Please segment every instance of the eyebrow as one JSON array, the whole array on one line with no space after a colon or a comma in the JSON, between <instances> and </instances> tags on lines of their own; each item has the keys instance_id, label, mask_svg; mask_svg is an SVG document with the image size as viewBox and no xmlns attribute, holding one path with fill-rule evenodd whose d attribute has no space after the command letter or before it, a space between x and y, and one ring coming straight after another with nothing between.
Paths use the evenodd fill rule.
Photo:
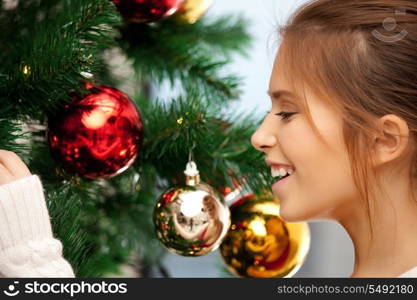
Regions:
<instances>
[{"instance_id":1,"label":"eyebrow","mask_svg":"<svg viewBox=\"0 0 417 300\"><path fill-rule=\"evenodd\" d=\"M293 98L297 97L294 94L289 91L283 90L278 90L274 91L267 91L267 94L273 99L278 100L283 96L288 96Z\"/></svg>"}]
</instances>

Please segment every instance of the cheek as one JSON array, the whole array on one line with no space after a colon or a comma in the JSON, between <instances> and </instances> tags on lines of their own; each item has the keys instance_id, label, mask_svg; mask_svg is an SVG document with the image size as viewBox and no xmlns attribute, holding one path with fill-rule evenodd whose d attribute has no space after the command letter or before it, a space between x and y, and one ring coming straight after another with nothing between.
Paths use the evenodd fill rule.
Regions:
<instances>
[{"instance_id":1,"label":"cheek","mask_svg":"<svg viewBox=\"0 0 417 300\"><path fill-rule=\"evenodd\" d=\"M299 172L299 177L306 180L316 178L320 178L328 174L330 178L332 173L337 172L342 168L346 171L349 167L349 161L343 139L342 126L339 120L325 113L321 113L319 118L316 118L316 125L325 142L318 138L306 119L300 119L296 122L287 124L285 135L281 135L281 145L285 148L284 151Z\"/></svg>"},{"instance_id":2,"label":"cheek","mask_svg":"<svg viewBox=\"0 0 417 300\"><path fill-rule=\"evenodd\" d=\"M282 144L289 160L295 165L296 169L295 175L291 183L291 191L286 199L283 199L281 209L283 218L289 221L304 220L321 218L326 219L331 217L333 213L354 195L354 186L351 174L349 159L345 149L343 146L343 141L340 132L332 131L325 132L319 128L328 145L324 145L311 129L307 126L296 127L294 123L294 127L288 127L287 136L282 136Z\"/></svg>"},{"instance_id":3,"label":"cheek","mask_svg":"<svg viewBox=\"0 0 417 300\"><path fill-rule=\"evenodd\" d=\"M300 176L307 175L311 176L311 172L315 174L322 162L328 155L326 150L315 135L313 131L301 120L296 120L300 122L292 124L287 124L286 130L282 131L280 143L282 149L292 164L296 167L296 171Z\"/></svg>"}]
</instances>

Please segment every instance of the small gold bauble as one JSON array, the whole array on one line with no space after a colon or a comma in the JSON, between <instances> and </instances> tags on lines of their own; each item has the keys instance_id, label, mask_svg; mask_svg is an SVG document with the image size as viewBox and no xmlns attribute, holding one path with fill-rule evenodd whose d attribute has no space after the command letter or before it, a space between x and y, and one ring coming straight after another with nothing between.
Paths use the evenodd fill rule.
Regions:
<instances>
[{"instance_id":1,"label":"small gold bauble","mask_svg":"<svg viewBox=\"0 0 417 300\"><path fill-rule=\"evenodd\" d=\"M220 247L221 254L230 272L237 276L244 277L258 277L262 278L277 277L291 277L297 272L303 263L309 250L310 244L310 233L308 224L303 222L297 223L288 223L283 221L279 216L279 205L271 196L259 197L257 198L253 195L248 195L235 202L231 207L232 224L226 237Z\"/></svg>"}]
</instances>

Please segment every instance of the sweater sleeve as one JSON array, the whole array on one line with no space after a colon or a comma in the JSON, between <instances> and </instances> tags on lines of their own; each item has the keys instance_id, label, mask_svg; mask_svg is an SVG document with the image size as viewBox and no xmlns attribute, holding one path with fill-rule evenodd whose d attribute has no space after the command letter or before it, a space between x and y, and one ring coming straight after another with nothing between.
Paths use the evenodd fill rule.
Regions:
<instances>
[{"instance_id":1,"label":"sweater sleeve","mask_svg":"<svg viewBox=\"0 0 417 300\"><path fill-rule=\"evenodd\" d=\"M53 237L50 220L46 204L42 185L38 176L34 175L28 177L22 178L0 186L0 274L6 277L74 277L74 273L70 264L62 257L62 246L61 242Z\"/></svg>"}]
</instances>

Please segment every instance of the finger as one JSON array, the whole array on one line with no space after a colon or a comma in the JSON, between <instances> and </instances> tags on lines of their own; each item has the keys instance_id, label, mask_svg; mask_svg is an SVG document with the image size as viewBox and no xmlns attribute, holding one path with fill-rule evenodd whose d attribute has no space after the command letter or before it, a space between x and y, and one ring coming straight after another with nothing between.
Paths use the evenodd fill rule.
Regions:
<instances>
[{"instance_id":1,"label":"finger","mask_svg":"<svg viewBox=\"0 0 417 300\"><path fill-rule=\"evenodd\" d=\"M14 180L10 172L1 164L0 165L0 185L6 184Z\"/></svg>"},{"instance_id":2,"label":"finger","mask_svg":"<svg viewBox=\"0 0 417 300\"><path fill-rule=\"evenodd\" d=\"M0 150L0 164L1 164L8 170L12 177L16 179L28 176L32 175L31 174L25 163L24 163L16 153L9 151L4 150Z\"/></svg>"}]
</instances>

